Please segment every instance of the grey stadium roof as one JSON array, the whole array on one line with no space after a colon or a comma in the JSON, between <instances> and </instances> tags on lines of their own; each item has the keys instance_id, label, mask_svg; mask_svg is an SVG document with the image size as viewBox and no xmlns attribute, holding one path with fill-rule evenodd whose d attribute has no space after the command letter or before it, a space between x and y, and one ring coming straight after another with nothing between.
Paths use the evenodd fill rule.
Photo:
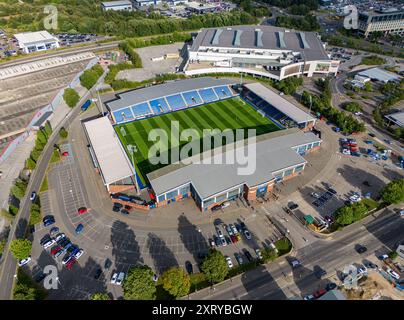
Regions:
<instances>
[{"instance_id":1,"label":"grey stadium roof","mask_svg":"<svg viewBox=\"0 0 404 320\"><path fill-rule=\"evenodd\" d=\"M299 108L287 100L270 89L259 83L251 83L249 84L245 84L244 86L264 100L271 104L277 109L290 118L298 123L303 123L309 121L314 121L315 119L309 114Z\"/></svg>"},{"instance_id":2,"label":"grey stadium roof","mask_svg":"<svg viewBox=\"0 0 404 320\"><path fill-rule=\"evenodd\" d=\"M391 115L386 115L385 117L390 120L397 125L401 127L404 127L404 112L396 112L398 113L389 114Z\"/></svg>"},{"instance_id":3,"label":"grey stadium roof","mask_svg":"<svg viewBox=\"0 0 404 320\"><path fill-rule=\"evenodd\" d=\"M147 175L154 191L159 195L175 189L187 183L191 182L194 187L200 196L204 199L234 187L244 184L251 186L255 186L269 181L274 179L273 173L286 168L300 164L306 163L305 159L291 148L313 142L322 141L311 132L303 133L297 129L287 129L280 135L276 132L266 135L267 139L263 140L257 138L256 149L256 170L251 175L238 175L238 164L206 164L194 163L183 166L176 164L170 166L178 166L178 170L166 170L166 174L160 175L154 172ZM234 152L234 143L226 151L214 157L206 157L212 159L219 157L223 157L229 152Z\"/></svg>"},{"instance_id":4,"label":"grey stadium roof","mask_svg":"<svg viewBox=\"0 0 404 320\"><path fill-rule=\"evenodd\" d=\"M294 52L300 52L307 61L320 60L330 60L320 40L315 32L307 32L295 31L291 29L261 25L259 26L236 26L230 27L202 29L194 41L190 51L198 51L200 46L207 47L238 48L260 49L281 50L290 50ZM260 40L256 41L259 36ZM236 31L242 31L241 33Z\"/></svg>"},{"instance_id":5,"label":"grey stadium roof","mask_svg":"<svg viewBox=\"0 0 404 320\"><path fill-rule=\"evenodd\" d=\"M175 81L133 90L118 94L116 99L105 103L110 110L114 111L146 101L156 99L160 97L198 89L224 85L234 84L237 80L222 79L218 79L210 77L202 77L200 78L188 79Z\"/></svg>"}]
</instances>

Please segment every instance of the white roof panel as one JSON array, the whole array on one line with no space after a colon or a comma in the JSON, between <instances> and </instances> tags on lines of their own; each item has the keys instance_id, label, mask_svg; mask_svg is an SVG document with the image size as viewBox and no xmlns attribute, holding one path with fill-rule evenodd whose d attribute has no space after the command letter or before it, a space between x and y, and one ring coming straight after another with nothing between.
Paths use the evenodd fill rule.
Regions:
<instances>
[{"instance_id":1,"label":"white roof panel","mask_svg":"<svg viewBox=\"0 0 404 320\"><path fill-rule=\"evenodd\" d=\"M59 41L56 37L52 36L48 31L39 31L35 32L31 32L19 33L14 35L18 42L25 45L26 44L40 42Z\"/></svg>"}]
</instances>

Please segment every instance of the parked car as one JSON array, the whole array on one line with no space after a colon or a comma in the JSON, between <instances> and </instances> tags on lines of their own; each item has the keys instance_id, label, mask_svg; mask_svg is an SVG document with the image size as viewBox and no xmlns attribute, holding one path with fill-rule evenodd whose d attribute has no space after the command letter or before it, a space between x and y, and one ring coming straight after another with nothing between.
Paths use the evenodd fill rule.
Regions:
<instances>
[{"instance_id":1,"label":"parked car","mask_svg":"<svg viewBox=\"0 0 404 320\"><path fill-rule=\"evenodd\" d=\"M217 211L222 209L221 205L216 205L212 207L211 210L213 212Z\"/></svg>"},{"instance_id":2,"label":"parked car","mask_svg":"<svg viewBox=\"0 0 404 320\"><path fill-rule=\"evenodd\" d=\"M53 217L52 219L50 218L46 220L45 219L43 223L45 228L46 227L47 227L55 223L55 221Z\"/></svg>"},{"instance_id":3,"label":"parked car","mask_svg":"<svg viewBox=\"0 0 404 320\"><path fill-rule=\"evenodd\" d=\"M228 232L229 236L232 236L233 234L233 232L230 226L228 224L226 227L226 231Z\"/></svg>"},{"instance_id":4,"label":"parked car","mask_svg":"<svg viewBox=\"0 0 404 320\"><path fill-rule=\"evenodd\" d=\"M236 223L234 224L236 229L238 233L242 233L243 231L241 227L238 223Z\"/></svg>"},{"instance_id":5,"label":"parked car","mask_svg":"<svg viewBox=\"0 0 404 320\"><path fill-rule=\"evenodd\" d=\"M73 259L70 259L68 263L67 262L65 266L67 270L73 269L72 268L77 261L75 258L71 258Z\"/></svg>"},{"instance_id":6,"label":"parked car","mask_svg":"<svg viewBox=\"0 0 404 320\"><path fill-rule=\"evenodd\" d=\"M48 249L50 247L57 242L53 239L52 239L50 240L43 245L44 250L45 249Z\"/></svg>"},{"instance_id":7,"label":"parked car","mask_svg":"<svg viewBox=\"0 0 404 320\"><path fill-rule=\"evenodd\" d=\"M18 266L21 266L19 267L23 266L27 264L32 260L31 256L30 256L26 258L21 260L18 262Z\"/></svg>"},{"instance_id":8,"label":"parked car","mask_svg":"<svg viewBox=\"0 0 404 320\"><path fill-rule=\"evenodd\" d=\"M40 241L40 245L42 245L50 240L51 240L51 236L49 234L45 234L41 239Z\"/></svg>"},{"instance_id":9,"label":"parked car","mask_svg":"<svg viewBox=\"0 0 404 320\"><path fill-rule=\"evenodd\" d=\"M367 248L366 247L362 245L358 245L356 248L356 251L360 254L361 254L367 251Z\"/></svg>"},{"instance_id":10,"label":"parked car","mask_svg":"<svg viewBox=\"0 0 404 320\"><path fill-rule=\"evenodd\" d=\"M56 235L58 232L59 234L59 229L58 227L55 227L51 228L50 232L50 236L52 237Z\"/></svg>"},{"instance_id":11,"label":"parked car","mask_svg":"<svg viewBox=\"0 0 404 320\"><path fill-rule=\"evenodd\" d=\"M122 207L122 205L118 203L114 203L112 210L115 212L119 212Z\"/></svg>"},{"instance_id":12,"label":"parked car","mask_svg":"<svg viewBox=\"0 0 404 320\"><path fill-rule=\"evenodd\" d=\"M322 296L327 293L327 291L323 289L316 291L313 295L315 299L317 299L321 297Z\"/></svg>"},{"instance_id":13,"label":"parked car","mask_svg":"<svg viewBox=\"0 0 404 320\"><path fill-rule=\"evenodd\" d=\"M232 268L233 266L233 264L230 257L226 257L225 259L226 259L227 264L229 268Z\"/></svg>"},{"instance_id":14,"label":"parked car","mask_svg":"<svg viewBox=\"0 0 404 320\"><path fill-rule=\"evenodd\" d=\"M83 230L84 228L83 224L80 224L76 227L75 232L76 234L80 234Z\"/></svg>"},{"instance_id":15,"label":"parked car","mask_svg":"<svg viewBox=\"0 0 404 320\"><path fill-rule=\"evenodd\" d=\"M104 265L104 269L108 270L112 265L112 261L111 260L107 258L105 261Z\"/></svg>"},{"instance_id":16,"label":"parked car","mask_svg":"<svg viewBox=\"0 0 404 320\"><path fill-rule=\"evenodd\" d=\"M291 210L294 210L298 208L299 207L298 204L292 202L288 204L288 208Z\"/></svg>"},{"instance_id":17,"label":"parked car","mask_svg":"<svg viewBox=\"0 0 404 320\"><path fill-rule=\"evenodd\" d=\"M258 249L255 249L255 253L256 253L258 259L262 260L263 258L262 254L260 250L261 249L256 248Z\"/></svg>"},{"instance_id":18,"label":"parked car","mask_svg":"<svg viewBox=\"0 0 404 320\"><path fill-rule=\"evenodd\" d=\"M62 233L56 236L55 241L59 244L62 240L66 238L66 237L64 233Z\"/></svg>"},{"instance_id":19,"label":"parked car","mask_svg":"<svg viewBox=\"0 0 404 320\"><path fill-rule=\"evenodd\" d=\"M314 296L310 294L310 295L305 296L304 299L305 300L315 300Z\"/></svg>"},{"instance_id":20,"label":"parked car","mask_svg":"<svg viewBox=\"0 0 404 320\"><path fill-rule=\"evenodd\" d=\"M82 207L78 209L78 213L79 215L87 213L88 209L86 207Z\"/></svg>"},{"instance_id":21,"label":"parked car","mask_svg":"<svg viewBox=\"0 0 404 320\"><path fill-rule=\"evenodd\" d=\"M289 261L291 262L289 262L292 267L292 268L296 268L300 266L301 264L299 260L295 258L293 259Z\"/></svg>"},{"instance_id":22,"label":"parked car","mask_svg":"<svg viewBox=\"0 0 404 320\"><path fill-rule=\"evenodd\" d=\"M240 266L241 265L244 263L244 262L240 254L238 253L236 253L234 254L236 259Z\"/></svg>"},{"instance_id":23,"label":"parked car","mask_svg":"<svg viewBox=\"0 0 404 320\"><path fill-rule=\"evenodd\" d=\"M227 243L224 237L219 237L221 244L221 246L227 246Z\"/></svg>"},{"instance_id":24,"label":"parked car","mask_svg":"<svg viewBox=\"0 0 404 320\"><path fill-rule=\"evenodd\" d=\"M122 285L122 283L125 277L125 273L124 272L120 272L118 275L116 283L116 285Z\"/></svg>"},{"instance_id":25,"label":"parked car","mask_svg":"<svg viewBox=\"0 0 404 320\"><path fill-rule=\"evenodd\" d=\"M332 282L330 283L328 283L325 288L328 292L329 291L333 290L337 288L337 284Z\"/></svg>"},{"instance_id":26,"label":"parked car","mask_svg":"<svg viewBox=\"0 0 404 320\"><path fill-rule=\"evenodd\" d=\"M213 237L215 245L218 247L222 246L221 245L221 241L219 237L215 235Z\"/></svg>"},{"instance_id":27,"label":"parked car","mask_svg":"<svg viewBox=\"0 0 404 320\"><path fill-rule=\"evenodd\" d=\"M52 249L51 250L51 255L53 256L62 249L60 246L56 246Z\"/></svg>"},{"instance_id":28,"label":"parked car","mask_svg":"<svg viewBox=\"0 0 404 320\"><path fill-rule=\"evenodd\" d=\"M327 190L331 193L335 195L336 193L337 195L337 191L331 187L330 186Z\"/></svg>"},{"instance_id":29,"label":"parked car","mask_svg":"<svg viewBox=\"0 0 404 320\"><path fill-rule=\"evenodd\" d=\"M244 222L240 222L240 226L242 230L247 230L247 227Z\"/></svg>"},{"instance_id":30,"label":"parked car","mask_svg":"<svg viewBox=\"0 0 404 320\"><path fill-rule=\"evenodd\" d=\"M364 261L363 264L367 269L376 270L378 269L378 266L370 261Z\"/></svg>"},{"instance_id":31,"label":"parked car","mask_svg":"<svg viewBox=\"0 0 404 320\"><path fill-rule=\"evenodd\" d=\"M386 272L391 276L397 280L401 279L400 278L400 275L394 271L390 268L386 268Z\"/></svg>"},{"instance_id":32,"label":"parked car","mask_svg":"<svg viewBox=\"0 0 404 320\"><path fill-rule=\"evenodd\" d=\"M222 209L227 208L229 205L230 207L230 202L228 201L226 201L222 203L221 206Z\"/></svg>"},{"instance_id":33,"label":"parked car","mask_svg":"<svg viewBox=\"0 0 404 320\"><path fill-rule=\"evenodd\" d=\"M383 254L379 256L378 259L382 261L384 261L384 260L389 258L387 254Z\"/></svg>"},{"instance_id":34,"label":"parked car","mask_svg":"<svg viewBox=\"0 0 404 320\"><path fill-rule=\"evenodd\" d=\"M367 267L363 265L359 265L357 268L357 272L360 274L367 274L368 272L367 268L365 268Z\"/></svg>"},{"instance_id":35,"label":"parked car","mask_svg":"<svg viewBox=\"0 0 404 320\"><path fill-rule=\"evenodd\" d=\"M189 274L193 274L193 267L191 262L190 261L186 261L185 263L185 267L188 273Z\"/></svg>"},{"instance_id":36,"label":"parked car","mask_svg":"<svg viewBox=\"0 0 404 320\"><path fill-rule=\"evenodd\" d=\"M102 269L98 268L95 273L94 277L95 279L99 279L102 273Z\"/></svg>"},{"instance_id":37,"label":"parked car","mask_svg":"<svg viewBox=\"0 0 404 320\"><path fill-rule=\"evenodd\" d=\"M116 284L117 279L118 277L118 273L114 273L111 278L110 283L112 284Z\"/></svg>"},{"instance_id":38,"label":"parked car","mask_svg":"<svg viewBox=\"0 0 404 320\"><path fill-rule=\"evenodd\" d=\"M72 256L68 254L63 258L62 263L63 265L67 263L71 258L72 260Z\"/></svg>"},{"instance_id":39,"label":"parked car","mask_svg":"<svg viewBox=\"0 0 404 320\"><path fill-rule=\"evenodd\" d=\"M251 236L250 232L248 230L244 230L244 236L245 236L247 240L251 240L252 237Z\"/></svg>"},{"instance_id":40,"label":"parked car","mask_svg":"<svg viewBox=\"0 0 404 320\"><path fill-rule=\"evenodd\" d=\"M234 235L238 234L238 230L237 229L233 224L229 224L229 226L232 230Z\"/></svg>"},{"instance_id":41,"label":"parked car","mask_svg":"<svg viewBox=\"0 0 404 320\"><path fill-rule=\"evenodd\" d=\"M235 235L231 235L230 238L232 243L236 243L238 240L237 236Z\"/></svg>"},{"instance_id":42,"label":"parked car","mask_svg":"<svg viewBox=\"0 0 404 320\"><path fill-rule=\"evenodd\" d=\"M84 254L84 250L83 249L79 249L79 251L73 254L74 258L77 260Z\"/></svg>"},{"instance_id":43,"label":"parked car","mask_svg":"<svg viewBox=\"0 0 404 320\"><path fill-rule=\"evenodd\" d=\"M220 229L216 227L216 231L219 237L222 238L224 237L223 233Z\"/></svg>"},{"instance_id":44,"label":"parked car","mask_svg":"<svg viewBox=\"0 0 404 320\"><path fill-rule=\"evenodd\" d=\"M314 192L313 193L312 191L311 196L315 198L320 198L320 195L318 193Z\"/></svg>"},{"instance_id":45,"label":"parked car","mask_svg":"<svg viewBox=\"0 0 404 320\"><path fill-rule=\"evenodd\" d=\"M125 209L121 209L120 213L121 211L121 214L128 215L129 215L129 211Z\"/></svg>"},{"instance_id":46,"label":"parked car","mask_svg":"<svg viewBox=\"0 0 404 320\"><path fill-rule=\"evenodd\" d=\"M248 260L249 261L251 261L249 262L253 261L253 258L249 251L245 249L243 253L244 253L244 254Z\"/></svg>"}]
</instances>

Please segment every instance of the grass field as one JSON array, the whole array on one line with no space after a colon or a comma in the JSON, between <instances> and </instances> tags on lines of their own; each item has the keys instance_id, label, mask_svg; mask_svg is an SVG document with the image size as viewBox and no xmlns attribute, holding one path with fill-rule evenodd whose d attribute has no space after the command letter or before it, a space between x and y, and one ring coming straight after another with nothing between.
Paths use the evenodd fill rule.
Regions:
<instances>
[{"instance_id":1,"label":"grass field","mask_svg":"<svg viewBox=\"0 0 404 320\"><path fill-rule=\"evenodd\" d=\"M251 106L236 96L236 98L216 102L198 107L183 110L156 117L140 120L118 125L114 127L130 159L131 159L127 146L130 144L136 146L135 158L134 160L137 171L144 184L146 182L145 178L146 174L165 166L164 164L152 165L148 159L148 154L149 148L156 142L148 140L148 133L153 129L160 128L166 131L170 135L171 121L179 121L180 131L189 128L194 128L201 134L203 129L213 129L217 128L221 130L228 129L252 128L256 129L256 134L258 135L279 130L279 128L269 119L261 115ZM163 151L161 152L165 152L170 150L169 144ZM180 147L185 144L188 142L181 142Z\"/></svg>"}]
</instances>

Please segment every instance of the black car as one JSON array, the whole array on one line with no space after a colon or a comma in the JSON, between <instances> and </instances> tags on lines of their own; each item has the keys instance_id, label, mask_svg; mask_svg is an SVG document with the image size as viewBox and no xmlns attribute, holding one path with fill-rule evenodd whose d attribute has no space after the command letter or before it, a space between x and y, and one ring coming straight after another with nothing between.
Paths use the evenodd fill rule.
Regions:
<instances>
[{"instance_id":1,"label":"black car","mask_svg":"<svg viewBox=\"0 0 404 320\"><path fill-rule=\"evenodd\" d=\"M314 266L313 270L314 274L318 279L322 279L322 277L324 277L327 273L326 271L319 266Z\"/></svg>"},{"instance_id":2,"label":"black car","mask_svg":"<svg viewBox=\"0 0 404 320\"><path fill-rule=\"evenodd\" d=\"M221 242L218 236L214 235L213 238L216 246L219 247L221 246Z\"/></svg>"},{"instance_id":3,"label":"black car","mask_svg":"<svg viewBox=\"0 0 404 320\"><path fill-rule=\"evenodd\" d=\"M222 209L221 205L216 205L212 207L211 210L212 212L217 211Z\"/></svg>"},{"instance_id":4,"label":"black car","mask_svg":"<svg viewBox=\"0 0 404 320\"><path fill-rule=\"evenodd\" d=\"M328 188L328 192L329 192L335 195L336 193L337 195L337 191L331 187Z\"/></svg>"},{"instance_id":5,"label":"black car","mask_svg":"<svg viewBox=\"0 0 404 320\"><path fill-rule=\"evenodd\" d=\"M375 137L375 134L371 133L368 133L369 136L374 137Z\"/></svg>"},{"instance_id":6,"label":"black car","mask_svg":"<svg viewBox=\"0 0 404 320\"><path fill-rule=\"evenodd\" d=\"M249 251L245 250L243 251L245 252L243 252L246 257L250 262L253 261L253 258Z\"/></svg>"},{"instance_id":7,"label":"black car","mask_svg":"<svg viewBox=\"0 0 404 320\"><path fill-rule=\"evenodd\" d=\"M54 216L50 215L48 215L43 218L43 223L47 222L48 221L55 221L55 220Z\"/></svg>"},{"instance_id":8,"label":"black car","mask_svg":"<svg viewBox=\"0 0 404 320\"><path fill-rule=\"evenodd\" d=\"M45 279L46 275L45 273L41 272L39 274L34 277L34 280L38 283L39 283L43 280Z\"/></svg>"},{"instance_id":9,"label":"black car","mask_svg":"<svg viewBox=\"0 0 404 320\"><path fill-rule=\"evenodd\" d=\"M186 261L185 263L185 267L188 273L189 274L193 274L193 267L191 262L190 261Z\"/></svg>"},{"instance_id":10,"label":"black car","mask_svg":"<svg viewBox=\"0 0 404 320\"><path fill-rule=\"evenodd\" d=\"M364 185L368 187L371 187L370 183L368 181L364 181L363 184Z\"/></svg>"},{"instance_id":11,"label":"black car","mask_svg":"<svg viewBox=\"0 0 404 320\"><path fill-rule=\"evenodd\" d=\"M50 239L51 241L51 238L49 234L47 234L40 240L40 244L42 245L49 241Z\"/></svg>"},{"instance_id":12,"label":"black car","mask_svg":"<svg viewBox=\"0 0 404 320\"><path fill-rule=\"evenodd\" d=\"M367 248L365 246L359 245L356 247L356 251L360 254L361 254L367 251Z\"/></svg>"},{"instance_id":13,"label":"black car","mask_svg":"<svg viewBox=\"0 0 404 320\"><path fill-rule=\"evenodd\" d=\"M234 225L239 233L242 233L243 231L241 226L239 225L241 224L235 223Z\"/></svg>"},{"instance_id":14,"label":"black car","mask_svg":"<svg viewBox=\"0 0 404 320\"><path fill-rule=\"evenodd\" d=\"M120 212L125 215L129 215L129 211L125 209L122 209Z\"/></svg>"},{"instance_id":15,"label":"black car","mask_svg":"<svg viewBox=\"0 0 404 320\"><path fill-rule=\"evenodd\" d=\"M104 264L104 268L108 270L112 265L112 261L110 259L106 259L105 263Z\"/></svg>"},{"instance_id":16,"label":"black car","mask_svg":"<svg viewBox=\"0 0 404 320\"><path fill-rule=\"evenodd\" d=\"M325 288L328 292L329 291L336 289L334 288L337 288L337 284L336 284L332 282L330 283L328 283Z\"/></svg>"},{"instance_id":17,"label":"black car","mask_svg":"<svg viewBox=\"0 0 404 320\"><path fill-rule=\"evenodd\" d=\"M102 273L102 268L101 270L100 268L96 270L94 277L94 279L99 279Z\"/></svg>"},{"instance_id":18,"label":"black car","mask_svg":"<svg viewBox=\"0 0 404 320\"><path fill-rule=\"evenodd\" d=\"M112 210L115 212L119 212L123 206L122 204L118 203L114 203Z\"/></svg>"},{"instance_id":19,"label":"black car","mask_svg":"<svg viewBox=\"0 0 404 320\"><path fill-rule=\"evenodd\" d=\"M246 230L247 228L244 222L240 222L240 227L241 225L242 230Z\"/></svg>"},{"instance_id":20,"label":"black car","mask_svg":"<svg viewBox=\"0 0 404 320\"><path fill-rule=\"evenodd\" d=\"M293 203L289 203L288 206L288 207L290 210L294 210L298 208L299 207L298 204L291 202Z\"/></svg>"}]
</instances>

